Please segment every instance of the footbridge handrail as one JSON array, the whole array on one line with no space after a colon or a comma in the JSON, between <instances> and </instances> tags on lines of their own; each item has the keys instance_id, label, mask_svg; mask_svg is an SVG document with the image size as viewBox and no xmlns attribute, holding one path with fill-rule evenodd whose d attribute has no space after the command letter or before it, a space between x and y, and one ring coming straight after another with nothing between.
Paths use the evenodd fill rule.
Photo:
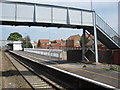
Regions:
<instances>
[{"instance_id":1,"label":"footbridge handrail","mask_svg":"<svg viewBox=\"0 0 120 90\"><path fill-rule=\"evenodd\" d=\"M101 30L102 28L102 32L103 30L107 35L108 36L113 40L119 45L118 39L119 41L120 35L114 30L113 29L113 28L108 25L100 16L96 14L96 24Z\"/></svg>"}]
</instances>

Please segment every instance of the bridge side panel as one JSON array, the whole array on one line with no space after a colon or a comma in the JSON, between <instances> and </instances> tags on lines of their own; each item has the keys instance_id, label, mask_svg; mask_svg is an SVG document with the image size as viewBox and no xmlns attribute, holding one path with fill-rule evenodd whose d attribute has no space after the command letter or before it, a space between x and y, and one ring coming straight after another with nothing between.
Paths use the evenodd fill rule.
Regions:
<instances>
[{"instance_id":1,"label":"bridge side panel","mask_svg":"<svg viewBox=\"0 0 120 90\"><path fill-rule=\"evenodd\" d=\"M81 14L82 14L80 10L73 10L69 9L69 14L70 20L70 24L75 25L81 25L82 23L81 18Z\"/></svg>"},{"instance_id":2,"label":"bridge side panel","mask_svg":"<svg viewBox=\"0 0 120 90\"><path fill-rule=\"evenodd\" d=\"M32 5L21 4L17 4L17 19L15 20L22 22L33 22L33 17L34 13L33 15L34 11L34 6Z\"/></svg>"},{"instance_id":3,"label":"bridge side panel","mask_svg":"<svg viewBox=\"0 0 120 90\"><path fill-rule=\"evenodd\" d=\"M2 3L0 3L0 20L2 20ZM1 22L0 21L0 23L1 23Z\"/></svg>"},{"instance_id":4,"label":"bridge side panel","mask_svg":"<svg viewBox=\"0 0 120 90\"><path fill-rule=\"evenodd\" d=\"M0 18L4 21L15 21L15 4L1 3L0 7L1 5L2 7L2 16L1 17L3 18Z\"/></svg>"},{"instance_id":5,"label":"bridge side panel","mask_svg":"<svg viewBox=\"0 0 120 90\"><path fill-rule=\"evenodd\" d=\"M82 11L82 25L93 26L93 17L92 12L90 12Z\"/></svg>"},{"instance_id":6,"label":"bridge side panel","mask_svg":"<svg viewBox=\"0 0 120 90\"><path fill-rule=\"evenodd\" d=\"M53 23L63 24L67 24L67 9L59 8L53 8Z\"/></svg>"},{"instance_id":7,"label":"bridge side panel","mask_svg":"<svg viewBox=\"0 0 120 90\"><path fill-rule=\"evenodd\" d=\"M51 14L52 16L51 9L53 8L49 7L41 6L36 6L36 21L38 22L42 22L51 23Z\"/></svg>"}]
</instances>

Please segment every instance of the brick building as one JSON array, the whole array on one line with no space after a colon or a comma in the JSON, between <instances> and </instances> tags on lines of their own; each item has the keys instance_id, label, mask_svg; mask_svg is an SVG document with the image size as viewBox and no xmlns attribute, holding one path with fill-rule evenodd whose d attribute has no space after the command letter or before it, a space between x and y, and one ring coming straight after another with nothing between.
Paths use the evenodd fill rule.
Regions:
<instances>
[{"instance_id":1,"label":"brick building","mask_svg":"<svg viewBox=\"0 0 120 90\"><path fill-rule=\"evenodd\" d=\"M95 39L93 38L95 37L90 34L86 34L86 39L87 37L88 41L86 44L86 47L91 47L91 44L93 49L95 47L92 45L94 42L95 41L91 39ZM103 45L98 39L97 41L98 49L102 50L104 49L108 49L109 48L105 47L104 43Z\"/></svg>"},{"instance_id":2,"label":"brick building","mask_svg":"<svg viewBox=\"0 0 120 90\"><path fill-rule=\"evenodd\" d=\"M81 37L80 37L79 33L78 35L73 35L67 38L66 43L66 47L80 47L80 42L79 42Z\"/></svg>"},{"instance_id":3,"label":"brick building","mask_svg":"<svg viewBox=\"0 0 120 90\"><path fill-rule=\"evenodd\" d=\"M62 44L62 41L60 40L53 40L55 41L51 41L50 48L55 49L60 49Z\"/></svg>"},{"instance_id":4,"label":"brick building","mask_svg":"<svg viewBox=\"0 0 120 90\"><path fill-rule=\"evenodd\" d=\"M50 44L50 41L47 39L41 39L39 40L38 41L38 45L37 46L41 48L48 49Z\"/></svg>"}]
</instances>

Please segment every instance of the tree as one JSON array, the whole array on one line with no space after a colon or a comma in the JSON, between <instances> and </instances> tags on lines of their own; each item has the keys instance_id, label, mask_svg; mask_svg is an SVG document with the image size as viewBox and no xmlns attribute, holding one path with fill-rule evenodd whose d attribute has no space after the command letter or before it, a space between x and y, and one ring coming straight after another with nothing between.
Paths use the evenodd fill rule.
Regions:
<instances>
[{"instance_id":1,"label":"tree","mask_svg":"<svg viewBox=\"0 0 120 90\"><path fill-rule=\"evenodd\" d=\"M7 39L7 40L14 41L21 41L22 39L22 35L17 32L13 32L15 33L11 33Z\"/></svg>"},{"instance_id":2,"label":"tree","mask_svg":"<svg viewBox=\"0 0 120 90\"><path fill-rule=\"evenodd\" d=\"M63 42L65 42L65 40L63 39L60 40Z\"/></svg>"},{"instance_id":3,"label":"tree","mask_svg":"<svg viewBox=\"0 0 120 90\"><path fill-rule=\"evenodd\" d=\"M83 40L83 36L81 37L79 43L80 41L80 46L82 47ZM85 46L89 41L89 40L85 35Z\"/></svg>"},{"instance_id":4,"label":"tree","mask_svg":"<svg viewBox=\"0 0 120 90\"><path fill-rule=\"evenodd\" d=\"M31 41L29 36L26 36L22 41L22 48L32 48L32 46Z\"/></svg>"}]
</instances>

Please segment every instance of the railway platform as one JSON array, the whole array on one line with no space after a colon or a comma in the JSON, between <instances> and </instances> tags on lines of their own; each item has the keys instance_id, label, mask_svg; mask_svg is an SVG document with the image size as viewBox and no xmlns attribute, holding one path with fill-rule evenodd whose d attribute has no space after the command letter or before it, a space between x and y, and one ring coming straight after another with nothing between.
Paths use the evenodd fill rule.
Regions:
<instances>
[{"instance_id":1,"label":"railway platform","mask_svg":"<svg viewBox=\"0 0 120 90\"><path fill-rule=\"evenodd\" d=\"M108 70L109 67L110 69L110 65L100 64L91 64L75 63L69 62L64 60L60 60L57 58L48 57L38 54L31 53L20 51L14 51L14 53L16 53L20 55L25 56L25 57L30 58L41 63L43 63L50 66L63 70L67 72L73 73L73 74L87 78L96 81L94 82L99 82L103 84L107 85L111 87L118 88L120 88L120 76L119 78L120 72ZM118 69L120 68L119 66L118 66L115 67Z\"/></svg>"}]
</instances>

